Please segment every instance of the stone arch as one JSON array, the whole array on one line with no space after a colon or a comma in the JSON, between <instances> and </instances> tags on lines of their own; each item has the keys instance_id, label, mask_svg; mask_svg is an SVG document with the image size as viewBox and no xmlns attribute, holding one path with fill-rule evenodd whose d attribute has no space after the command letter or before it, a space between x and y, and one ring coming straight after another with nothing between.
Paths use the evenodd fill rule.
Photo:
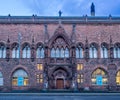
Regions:
<instances>
[{"instance_id":1,"label":"stone arch","mask_svg":"<svg viewBox=\"0 0 120 100\"><path fill-rule=\"evenodd\" d=\"M91 77L91 81L92 85L96 85L99 86L108 84L108 72L104 69L100 67L97 68L92 72Z\"/></svg>"},{"instance_id":2,"label":"stone arch","mask_svg":"<svg viewBox=\"0 0 120 100\"><path fill-rule=\"evenodd\" d=\"M116 85L120 85L120 70L119 68L116 72L115 77L115 81Z\"/></svg>"},{"instance_id":3,"label":"stone arch","mask_svg":"<svg viewBox=\"0 0 120 100\"><path fill-rule=\"evenodd\" d=\"M106 70L100 67L97 68L92 72L91 77L91 83L92 85L96 85L99 86L108 84L108 74Z\"/></svg>"},{"instance_id":4,"label":"stone arch","mask_svg":"<svg viewBox=\"0 0 120 100\"><path fill-rule=\"evenodd\" d=\"M84 44L82 42L78 42L77 44L76 42L76 47L78 47L80 45L84 50Z\"/></svg>"},{"instance_id":5,"label":"stone arch","mask_svg":"<svg viewBox=\"0 0 120 100\"><path fill-rule=\"evenodd\" d=\"M22 50L27 44L31 49L31 47L30 43L26 42L25 41L22 45Z\"/></svg>"},{"instance_id":6,"label":"stone arch","mask_svg":"<svg viewBox=\"0 0 120 100\"><path fill-rule=\"evenodd\" d=\"M109 48L109 44L105 42L102 42L101 44L101 48L103 46L107 47L108 50Z\"/></svg>"},{"instance_id":7,"label":"stone arch","mask_svg":"<svg viewBox=\"0 0 120 100\"><path fill-rule=\"evenodd\" d=\"M12 71L11 78L12 86L28 86L29 84L29 76L28 72L23 68L25 67L18 67L13 70L15 71Z\"/></svg>"},{"instance_id":8,"label":"stone arch","mask_svg":"<svg viewBox=\"0 0 120 100\"><path fill-rule=\"evenodd\" d=\"M55 71L59 70L63 70L67 73L67 77L70 78L72 77L71 71L69 69L65 67L64 68L59 66L58 67L54 67L51 71L49 77L53 77L53 75L52 75Z\"/></svg>"},{"instance_id":9,"label":"stone arch","mask_svg":"<svg viewBox=\"0 0 120 100\"><path fill-rule=\"evenodd\" d=\"M92 45L96 47L97 51L99 47L99 46L96 42L92 42L91 44L90 42L90 48Z\"/></svg>"},{"instance_id":10,"label":"stone arch","mask_svg":"<svg viewBox=\"0 0 120 100\"><path fill-rule=\"evenodd\" d=\"M13 42L11 45L11 51L15 46L19 46L19 44L17 42Z\"/></svg>"},{"instance_id":11,"label":"stone arch","mask_svg":"<svg viewBox=\"0 0 120 100\"><path fill-rule=\"evenodd\" d=\"M66 33L63 27L61 26L57 26L59 27L55 30L54 34L49 41L49 47L51 47L52 43L58 38L62 38L68 45L70 47L71 42Z\"/></svg>"},{"instance_id":12,"label":"stone arch","mask_svg":"<svg viewBox=\"0 0 120 100\"><path fill-rule=\"evenodd\" d=\"M59 81L61 85L61 83L60 81L62 81L62 88L61 89L65 88L69 88L70 87L71 75L72 77L71 73L72 72L68 70L70 69L66 69L68 68L57 66L59 67L54 67L49 74L49 79L51 79L50 82L51 85L49 86L52 87L59 89L59 85L58 87Z\"/></svg>"},{"instance_id":13,"label":"stone arch","mask_svg":"<svg viewBox=\"0 0 120 100\"><path fill-rule=\"evenodd\" d=\"M36 49L41 45L43 48L44 46L45 45L41 42L38 42L35 47L36 47Z\"/></svg>"},{"instance_id":14,"label":"stone arch","mask_svg":"<svg viewBox=\"0 0 120 100\"><path fill-rule=\"evenodd\" d=\"M0 47L1 45L6 46L5 42L0 42Z\"/></svg>"}]
</instances>

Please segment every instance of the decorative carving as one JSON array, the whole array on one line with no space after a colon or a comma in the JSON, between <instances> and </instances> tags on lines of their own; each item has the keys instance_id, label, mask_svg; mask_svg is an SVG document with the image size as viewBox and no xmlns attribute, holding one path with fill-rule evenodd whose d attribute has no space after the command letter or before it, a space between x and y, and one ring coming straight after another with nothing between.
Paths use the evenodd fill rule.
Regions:
<instances>
[{"instance_id":1,"label":"decorative carving","mask_svg":"<svg viewBox=\"0 0 120 100\"><path fill-rule=\"evenodd\" d=\"M34 40L34 36L32 40L31 51L31 60L33 63L35 56L35 47Z\"/></svg>"},{"instance_id":2,"label":"decorative carving","mask_svg":"<svg viewBox=\"0 0 120 100\"><path fill-rule=\"evenodd\" d=\"M113 51L114 45L113 47L112 38L110 34L110 57L111 61L113 61L114 55L113 56Z\"/></svg>"},{"instance_id":3,"label":"decorative carving","mask_svg":"<svg viewBox=\"0 0 120 100\"><path fill-rule=\"evenodd\" d=\"M10 57L10 44L9 35L8 37L6 49L6 61L9 61Z\"/></svg>"},{"instance_id":4,"label":"decorative carving","mask_svg":"<svg viewBox=\"0 0 120 100\"><path fill-rule=\"evenodd\" d=\"M88 61L89 55L89 46L87 37L86 36L85 47L85 57L86 61Z\"/></svg>"},{"instance_id":5,"label":"decorative carving","mask_svg":"<svg viewBox=\"0 0 120 100\"><path fill-rule=\"evenodd\" d=\"M56 48L57 47L61 48L64 47L64 49L67 45L67 44L63 38L62 37L58 37L53 43L52 46Z\"/></svg>"}]
</instances>

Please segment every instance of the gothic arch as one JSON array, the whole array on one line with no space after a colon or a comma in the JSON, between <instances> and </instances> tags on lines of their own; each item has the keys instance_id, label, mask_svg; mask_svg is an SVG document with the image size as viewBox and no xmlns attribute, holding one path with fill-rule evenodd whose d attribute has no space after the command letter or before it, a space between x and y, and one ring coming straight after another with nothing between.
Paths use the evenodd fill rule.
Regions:
<instances>
[{"instance_id":1,"label":"gothic arch","mask_svg":"<svg viewBox=\"0 0 120 100\"><path fill-rule=\"evenodd\" d=\"M53 77L53 75L56 71L61 70L65 71L67 74L67 75L69 79L72 75L71 72L68 68L64 67L65 68L61 67L54 67L50 73L49 77Z\"/></svg>"},{"instance_id":2,"label":"gothic arch","mask_svg":"<svg viewBox=\"0 0 120 100\"><path fill-rule=\"evenodd\" d=\"M40 46L44 47L44 44L42 42L38 42L36 45L36 49Z\"/></svg>"},{"instance_id":3,"label":"gothic arch","mask_svg":"<svg viewBox=\"0 0 120 100\"><path fill-rule=\"evenodd\" d=\"M54 34L49 41L49 47L51 47L52 43L58 38L62 38L67 44L70 48L70 46L71 42L66 33L63 27L61 26L57 26L59 27L55 30Z\"/></svg>"},{"instance_id":4,"label":"gothic arch","mask_svg":"<svg viewBox=\"0 0 120 100\"><path fill-rule=\"evenodd\" d=\"M84 50L84 44L82 42L78 42L77 44L76 42L76 47L81 46Z\"/></svg>"},{"instance_id":5,"label":"gothic arch","mask_svg":"<svg viewBox=\"0 0 120 100\"><path fill-rule=\"evenodd\" d=\"M29 75L28 70L25 66L19 65L17 66L11 71L10 76L11 77L15 71L19 69L23 69L28 75L29 78Z\"/></svg>"},{"instance_id":6,"label":"gothic arch","mask_svg":"<svg viewBox=\"0 0 120 100\"><path fill-rule=\"evenodd\" d=\"M14 42L11 44L11 48L12 50L15 46L19 46L20 45L16 42Z\"/></svg>"},{"instance_id":7,"label":"gothic arch","mask_svg":"<svg viewBox=\"0 0 120 100\"><path fill-rule=\"evenodd\" d=\"M22 50L27 44L31 49L31 47L30 43L26 42L25 41L22 45Z\"/></svg>"},{"instance_id":8,"label":"gothic arch","mask_svg":"<svg viewBox=\"0 0 120 100\"><path fill-rule=\"evenodd\" d=\"M94 47L95 45L95 47L98 51L99 46L96 42L92 42L91 44L90 42L90 48L93 44Z\"/></svg>"},{"instance_id":9,"label":"gothic arch","mask_svg":"<svg viewBox=\"0 0 120 100\"><path fill-rule=\"evenodd\" d=\"M19 79L19 77L16 76L18 74L19 75L20 74L20 78L23 78L21 79L23 83L20 86L27 86L30 85L30 77L29 76L30 76L28 72L24 66L19 66L16 68L11 72L10 79L11 80L11 84L12 86L19 86L19 83L17 83ZM22 71L22 73L19 72ZM21 75L23 75L22 77ZM16 75L14 76L14 75ZM15 76L16 76L16 77ZM15 82L15 83L14 83Z\"/></svg>"},{"instance_id":10,"label":"gothic arch","mask_svg":"<svg viewBox=\"0 0 120 100\"><path fill-rule=\"evenodd\" d=\"M101 48L103 46L107 47L108 50L109 48L109 47L108 43L104 42L102 42L101 44Z\"/></svg>"},{"instance_id":11,"label":"gothic arch","mask_svg":"<svg viewBox=\"0 0 120 100\"><path fill-rule=\"evenodd\" d=\"M91 75L91 77L95 70L96 71L98 69L103 70L108 76L108 73L106 69L102 67L98 67L96 68L92 71Z\"/></svg>"}]
</instances>

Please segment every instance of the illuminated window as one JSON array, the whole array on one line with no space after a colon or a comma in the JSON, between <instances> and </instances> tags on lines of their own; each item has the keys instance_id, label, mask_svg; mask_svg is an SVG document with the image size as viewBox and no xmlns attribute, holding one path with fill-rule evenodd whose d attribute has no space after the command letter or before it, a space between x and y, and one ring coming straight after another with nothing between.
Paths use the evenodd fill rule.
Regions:
<instances>
[{"instance_id":1,"label":"illuminated window","mask_svg":"<svg viewBox=\"0 0 120 100\"><path fill-rule=\"evenodd\" d=\"M20 69L16 71L15 71L12 77L12 85L15 86L27 86L28 84L28 76L26 72L24 70Z\"/></svg>"},{"instance_id":2,"label":"illuminated window","mask_svg":"<svg viewBox=\"0 0 120 100\"><path fill-rule=\"evenodd\" d=\"M91 77L92 85L96 85L100 86L105 85L108 83L108 78L107 73L103 70L99 68L95 70L92 74L92 79Z\"/></svg>"},{"instance_id":3,"label":"illuminated window","mask_svg":"<svg viewBox=\"0 0 120 100\"><path fill-rule=\"evenodd\" d=\"M43 65L41 64L37 64L37 69L42 71L43 69Z\"/></svg>"},{"instance_id":4,"label":"illuminated window","mask_svg":"<svg viewBox=\"0 0 120 100\"><path fill-rule=\"evenodd\" d=\"M118 71L116 77L116 84L119 85L120 85L120 71Z\"/></svg>"},{"instance_id":5,"label":"illuminated window","mask_svg":"<svg viewBox=\"0 0 120 100\"><path fill-rule=\"evenodd\" d=\"M39 74L38 76L37 74L37 83L43 83L43 74Z\"/></svg>"},{"instance_id":6,"label":"illuminated window","mask_svg":"<svg viewBox=\"0 0 120 100\"><path fill-rule=\"evenodd\" d=\"M78 74L77 77L77 83L83 83L83 74Z\"/></svg>"},{"instance_id":7,"label":"illuminated window","mask_svg":"<svg viewBox=\"0 0 120 100\"><path fill-rule=\"evenodd\" d=\"M77 64L77 71L83 70L83 64Z\"/></svg>"}]
</instances>

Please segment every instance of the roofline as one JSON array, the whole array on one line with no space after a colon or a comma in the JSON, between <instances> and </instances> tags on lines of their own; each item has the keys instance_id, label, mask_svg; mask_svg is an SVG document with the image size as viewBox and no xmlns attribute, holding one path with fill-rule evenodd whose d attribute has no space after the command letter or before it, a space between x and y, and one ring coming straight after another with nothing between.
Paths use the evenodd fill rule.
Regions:
<instances>
[{"instance_id":1,"label":"roofline","mask_svg":"<svg viewBox=\"0 0 120 100\"><path fill-rule=\"evenodd\" d=\"M86 16L88 15L84 16L60 16L62 17L56 16L39 16L35 15L31 16L12 16L8 15L10 16L0 16L0 24L44 24L55 23L59 23L60 20L62 22L60 23L71 24L69 23L73 24L71 23L78 24L82 24L80 23L84 24L88 23L93 24L91 23L96 24L101 23L105 24L103 23L110 24L120 24L120 16L116 17L108 16Z\"/></svg>"}]
</instances>

